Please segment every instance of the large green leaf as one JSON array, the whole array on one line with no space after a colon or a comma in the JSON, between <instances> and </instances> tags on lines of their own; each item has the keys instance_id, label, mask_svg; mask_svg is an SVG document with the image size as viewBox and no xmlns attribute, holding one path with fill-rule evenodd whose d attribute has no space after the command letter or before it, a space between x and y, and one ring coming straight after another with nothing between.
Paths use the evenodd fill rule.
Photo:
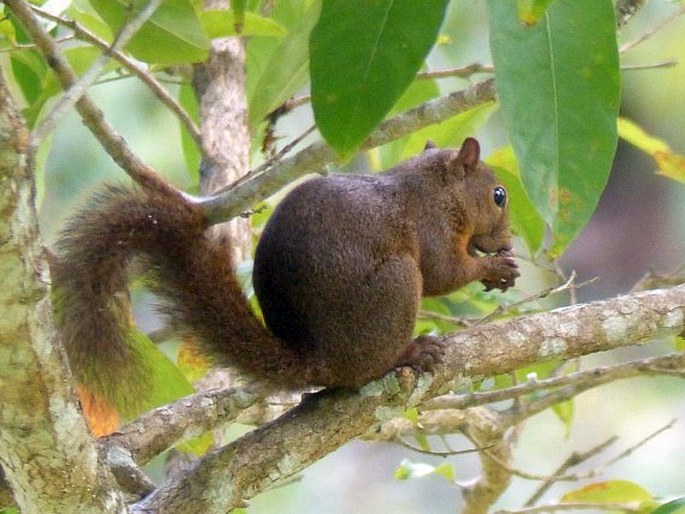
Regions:
<instances>
[{"instance_id":1,"label":"large green leaf","mask_svg":"<svg viewBox=\"0 0 685 514\"><path fill-rule=\"evenodd\" d=\"M346 158L352 155L367 136L389 111L411 83L436 39L448 0L431 0L420 2L408 0L378 0L374 2L363 0L329 0L324 3L319 22L312 32L310 40L310 63L313 107L318 128L325 139L341 157Z\"/></svg>"},{"instance_id":2,"label":"large green leaf","mask_svg":"<svg viewBox=\"0 0 685 514\"><path fill-rule=\"evenodd\" d=\"M41 96L43 89L44 80L48 72L48 69L43 58L37 50L32 49L28 50L15 51L10 54L10 61L14 77L21 90L24 97L29 104L34 104ZM34 119L28 120L32 123Z\"/></svg>"},{"instance_id":3,"label":"large green leaf","mask_svg":"<svg viewBox=\"0 0 685 514\"><path fill-rule=\"evenodd\" d=\"M516 0L488 0L490 27L490 44L496 71L498 93L506 125L521 168L522 181L532 201L552 230L553 240L550 252L553 257L562 253L591 217L607 182L617 142L616 122L620 96L620 80L613 4L611 0L557 0L552 4L538 23L532 27L523 26L517 17Z\"/></svg>"},{"instance_id":4,"label":"large green leaf","mask_svg":"<svg viewBox=\"0 0 685 514\"><path fill-rule=\"evenodd\" d=\"M205 10L200 13L199 18L203 28L208 37L213 38L232 36L238 34L236 26L240 27L240 35L247 36L261 36L284 37L287 33L284 27L272 19L263 17L251 12L242 12L242 21L238 21L237 13L233 10L223 10Z\"/></svg>"},{"instance_id":5,"label":"large green leaf","mask_svg":"<svg viewBox=\"0 0 685 514\"><path fill-rule=\"evenodd\" d=\"M264 40L252 40L248 46L248 84L249 124L252 129L256 128L265 116L277 108L306 83L309 68L308 43L309 35L319 16L321 5L320 0L314 0L309 7L301 11L297 21L293 21L287 36L274 48L270 48L272 42ZM265 54L269 56L266 62L261 59ZM289 5L285 5L280 9L285 9ZM258 77L256 81L250 77Z\"/></svg>"},{"instance_id":6,"label":"large green leaf","mask_svg":"<svg viewBox=\"0 0 685 514\"><path fill-rule=\"evenodd\" d=\"M486 163L491 166L506 187L510 201L510 216L512 227L515 233L524 239L532 256L537 253L542 244L545 229L544 222L530 201L521 183L519 167L511 146L507 146L493 153L485 159Z\"/></svg>"},{"instance_id":7,"label":"large green leaf","mask_svg":"<svg viewBox=\"0 0 685 514\"><path fill-rule=\"evenodd\" d=\"M43 56L37 49L27 48L21 50L16 49L9 54L11 68L15 80L28 104L32 105L40 99L44 81L48 68ZM16 21L13 15L0 13L2 29L0 33L0 47L4 50L16 47L17 44L27 44L32 42L20 23ZM35 121L35 114L28 114L27 119L31 126Z\"/></svg>"},{"instance_id":8,"label":"large green leaf","mask_svg":"<svg viewBox=\"0 0 685 514\"><path fill-rule=\"evenodd\" d=\"M207 58L210 42L204 33L192 4L187 0L165 0L150 18L136 34L125 48L135 57L144 62L164 64L172 64L198 62ZM133 10L130 0L89 0L92 6L115 33L133 16L142 10L147 3L147 0L133 0Z\"/></svg>"}]
</instances>

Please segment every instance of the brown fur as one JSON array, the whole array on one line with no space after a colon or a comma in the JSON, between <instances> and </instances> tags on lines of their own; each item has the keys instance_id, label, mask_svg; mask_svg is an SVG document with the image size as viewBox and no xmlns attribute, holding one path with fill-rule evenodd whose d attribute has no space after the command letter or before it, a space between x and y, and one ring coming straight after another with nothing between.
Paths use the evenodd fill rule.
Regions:
<instances>
[{"instance_id":1,"label":"brown fur","mask_svg":"<svg viewBox=\"0 0 685 514\"><path fill-rule=\"evenodd\" d=\"M512 249L506 207L493 203L494 176L479 160L479 143L469 138L460 151L428 149L423 154L383 174L336 176L308 181L291 192L276 209L259 242L255 257L254 284L271 335L253 314L235 277L229 241L207 237L207 224L199 207L187 202L163 184L146 183L145 190L110 187L97 194L89 208L74 216L58 244L59 259L53 270L60 325L66 348L79 381L107 397L145 392L145 372L123 333L128 327L126 269L132 257L139 254L152 273L152 288L163 299L164 309L179 329L194 337L219 365L231 364L276 388L295 388L307 385L356 387L400 365L411 364L426 368L439 359L440 346L428 337L412 342L411 335L421 296L445 294L475 280L506 291L518 275L514 259L502 252ZM476 256L475 248L499 255Z\"/></svg>"}]
</instances>

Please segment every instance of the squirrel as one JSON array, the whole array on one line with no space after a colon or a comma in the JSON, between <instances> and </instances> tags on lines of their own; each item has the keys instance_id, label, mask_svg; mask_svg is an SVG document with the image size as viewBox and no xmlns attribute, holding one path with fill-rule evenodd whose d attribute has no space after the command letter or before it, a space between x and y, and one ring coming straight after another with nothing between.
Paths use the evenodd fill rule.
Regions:
<instances>
[{"instance_id":1,"label":"squirrel","mask_svg":"<svg viewBox=\"0 0 685 514\"><path fill-rule=\"evenodd\" d=\"M182 333L192 337L216 365L231 365L272 388L295 389L310 386L356 388L404 364L429 371L441 360L442 344L433 336L411 337L421 297L443 295L479 280L488 289L508 290L520 274L513 254L506 191L480 157L480 143L469 137L459 149L439 149L429 142L423 153L385 172L371 175L333 175L305 181L285 196L274 211L259 240L254 258L253 283L267 329L250 307L235 275L230 242L226 236L209 237L209 223L200 205L172 188L161 179L149 179L140 187L108 186L97 193L89 206L72 217L57 244L57 260L53 267L58 326L76 381L106 398L145 393L145 368L125 332L132 326L127 313L127 267L134 256L140 257L149 274L149 286L162 300L162 310Z\"/></svg>"}]
</instances>

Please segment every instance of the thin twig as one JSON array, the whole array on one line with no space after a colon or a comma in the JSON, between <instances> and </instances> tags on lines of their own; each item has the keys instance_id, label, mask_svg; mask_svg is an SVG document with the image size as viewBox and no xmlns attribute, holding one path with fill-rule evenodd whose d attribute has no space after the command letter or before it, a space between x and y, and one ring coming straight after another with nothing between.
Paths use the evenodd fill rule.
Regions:
<instances>
[{"instance_id":1,"label":"thin twig","mask_svg":"<svg viewBox=\"0 0 685 514\"><path fill-rule=\"evenodd\" d=\"M0 54L5 53L9 53L17 51L35 50L38 49L37 45L30 43L25 44L15 44L6 48L0 49ZM56 38L55 41L60 44L66 42L70 41L74 39L74 34L70 34L60 38Z\"/></svg>"},{"instance_id":2,"label":"thin twig","mask_svg":"<svg viewBox=\"0 0 685 514\"><path fill-rule=\"evenodd\" d=\"M416 78L424 80L429 79L453 77L469 77L478 73L494 73L494 67L490 65L482 65L478 63L472 64L460 67L450 68L420 72L416 76Z\"/></svg>"},{"instance_id":3,"label":"thin twig","mask_svg":"<svg viewBox=\"0 0 685 514\"><path fill-rule=\"evenodd\" d=\"M673 369L679 369L685 367L685 354L678 352L663 356L655 357L597 368L585 371L580 371L564 376L538 380L533 380L510 387L496 390L447 395L432 399L422 405L422 410L460 409L510 400L517 397L551 389L560 389L567 393L576 387L574 396L590 388L620 379L630 378L640 375L659 375L664 374ZM517 413L518 417L529 417L533 414L524 410L523 414ZM515 423L508 422L509 427Z\"/></svg>"},{"instance_id":4,"label":"thin twig","mask_svg":"<svg viewBox=\"0 0 685 514\"><path fill-rule=\"evenodd\" d=\"M418 317L422 319L429 319L446 322L456 326L467 327L473 325L473 322L468 319L444 314L432 311L420 310L418 313Z\"/></svg>"},{"instance_id":5,"label":"thin twig","mask_svg":"<svg viewBox=\"0 0 685 514\"><path fill-rule=\"evenodd\" d=\"M494 73L494 67L491 65L483 65L478 63L475 63L461 67L447 68L421 72L417 73L416 78L420 80L425 80L438 78L459 77L469 77L478 73ZM310 95L304 95L297 97L293 97L274 110L270 115L274 115L281 116L296 108L308 103L312 100Z\"/></svg>"},{"instance_id":6,"label":"thin twig","mask_svg":"<svg viewBox=\"0 0 685 514\"><path fill-rule=\"evenodd\" d=\"M562 281L567 282L568 278L565 272L559 264L558 261L553 261L551 269ZM571 287L569 290L569 304L574 306L577 302L576 288ZM575 270L572 270L571 275L575 274Z\"/></svg>"},{"instance_id":7,"label":"thin twig","mask_svg":"<svg viewBox=\"0 0 685 514\"><path fill-rule=\"evenodd\" d=\"M415 452L427 455L444 457L458 455L478 453L495 445L491 445L485 448L473 448L462 450L452 450L452 449L445 451L426 449L412 444L402 437L399 437L394 441L405 448Z\"/></svg>"},{"instance_id":8,"label":"thin twig","mask_svg":"<svg viewBox=\"0 0 685 514\"><path fill-rule=\"evenodd\" d=\"M645 509L640 502L630 502L626 503L610 502L598 502L568 503L567 502L542 506L530 507L514 510L501 510L495 511L495 514L533 514L549 512L580 510L589 510L617 512L640 512Z\"/></svg>"},{"instance_id":9,"label":"thin twig","mask_svg":"<svg viewBox=\"0 0 685 514\"><path fill-rule=\"evenodd\" d=\"M524 507L528 507L532 506L539 501L539 500L551 486L560 481L558 477L566 476L568 470L590 459L603 451L618 440L618 437L614 435L603 442L595 446L584 452L574 452L566 458L564 462L557 468L551 476L545 478L543 482L530 498L525 502Z\"/></svg>"},{"instance_id":10,"label":"thin twig","mask_svg":"<svg viewBox=\"0 0 685 514\"><path fill-rule=\"evenodd\" d=\"M542 475L526 472L512 467L501 461L498 457L487 451L482 452L488 457L510 473L524 479L544 482L529 500L525 503L526 507L533 505L551 485L557 482L574 482L599 476L610 466L632 454L633 452L664 431L673 427L677 419L673 419L664 426L658 429L623 451L619 455L588 471L580 473L566 474L567 470L580 464L599 454L619 438L613 436L596 446L585 452L571 454L552 475Z\"/></svg>"},{"instance_id":11,"label":"thin twig","mask_svg":"<svg viewBox=\"0 0 685 514\"><path fill-rule=\"evenodd\" d=\"M77 38L91 44L105 52L109 52L112 58L120 63L147 86L160 101L164 105L177 116L199 148L201 148L201 136L198 128L190 116L152 74L148 73L144 67L117 49L112 47L106 42L73 20L66 19L47 12L34 5L32 9L42 17L66 27L73 31Z\"/></svg>"},{"instance_id":12,"label":"thin twig","mask_svg":"<svg viewBox=\"0 0 685 514\"><path fill-rule=\"evenodd\" d=\"M574 270L565 283L560 286L552 286L516 302L509 304L499 304L492 312L475 322L475 326L486 323L508 311L519 308L524 305L547 297L551 295L560 293L572 289L574 290L585 286L597 280L596 278L591 279L580 284L574 285L576 274Z\"/></svg>"},{"instance_id":13,"label":"thin twig","mask_svg":"<svg viewBox=\"0 0 685 514\"><path fill-rule=\"evenodd\" d=\"M122 136L106 121L102 112L85 92L76 102L75 107L85 124L116 163L134 180L139 184L144 185L153 180L157 183L161 181L157 177L157 173L132 151ZM45 30L29 4L23 0L4 0L6 5L23 25L29 35L44 55L48 64L53 70L63 89L68 89L77 82L77 77L57 44ZM29 144L35 147L39 141L32 137ZM167 188L171 192L179 193L169 184Z\"/></svg>"},{"instance_id":14,"label":"thin twig","mask_svg":"<svg viewBox=\"0 0 685 514\"><path fill-rule=\"evenodd\" d=\"M638 45L654 36L658 32L680 16L685 14L685 6L681 6L678 10L656 24L633 41L628 42L621 46L619 53L624 53L632 49Z\"/></svg>"},{"instance_id":15,"label":"thin twig","mask_svg":"<svg viewBox=\"0 0 685 514\"><path fill-rule=\"evenodd\" d=\"M252 176L260 173L280 162L292 149L304 140L308 136L316 130L316 126L312 125L306 130L281 149L278 153L255 168L242 177L232 185L236 187Z\"/></svg>"},{"instance_id":16,"label":"thin twig","mask_svg":"<svg viewBox=\"0 0 685 514\"><path fill-rule=\"evenodd\" d=\"M672 68L678 65L678 61L674 59L669 60L656 62L654 63L644 64L624 65L620 68L625 71L636 71L658 69L667 69Z\"/></svg>"},{"instance_id":17,"label":"thin twig","mask_svg":"<svg viewBox=\"0 0 685 514\"><path fill-rule=\"evenodd\" d=\"M99 56L87 71L66 88L63 95L44 119L32 132L32 138L38 141L42 140L47 134L53 130L57 122L69 109L73 107L76 103L96 81L110 60L112 51L121 48L126 45L144 24L151 17L162 2L162 0L149 0L148 4L132 19L123 26L115 38L111 46L107 48L103 54Z\"/></svg>"},{"instance_id":18,"label":"thin twig","mask_svg":"<svg viewBox=\"0 0 685 514\"><path fill-rule=\"evenodd\" d=\"M201 204L208 220L212 223L219 223L231 218L249 208L255 197L265 198L291 181L307 173L319 173L337 159L334 150L323 142L316 142L275 166L253 176L239 187L229 186L215 195L201 200ZM387 120L374 130L361 146L361 151L373 148L397 139L420 128L436 123L477 106L495 100L494 78L490 78L463 90L454 92L444 97L426 102L415 108Z\"/></svg>"},{"instance_id":19,"label":"thin twig","mask_svg":"<svg viewBox=\"0 0 685 514\"><path fill-rule=\"evenodd\" d=\"M606 463L602 468L606 468L631 455L635 451L665 431L673 428L678 419L674 418L661 427L646 436L635 444L623 451L617 456Z\"/></svg>"}]
</instances>

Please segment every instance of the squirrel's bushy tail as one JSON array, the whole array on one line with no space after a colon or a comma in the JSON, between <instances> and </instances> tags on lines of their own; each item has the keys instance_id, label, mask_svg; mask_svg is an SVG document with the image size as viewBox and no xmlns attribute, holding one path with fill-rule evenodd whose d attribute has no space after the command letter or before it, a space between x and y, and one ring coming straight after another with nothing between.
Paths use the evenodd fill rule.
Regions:
<instances>
[{"instance_id":1,"label":"squirrel's bushy tail","mask_svg":"<svg viewBox=\"0 0 685 514\"><path fill-rule=\"evenodd\" d=\"M193 337L204 351L220 365L233 364L246 373L280 386L301 386L307 379L304 375L299 377L291 371L302 367L299 358L266 330L251 310L235 275L230 241L224 237L210 237L206 230L207 224L200 208L165 190L155 191L108 186L95 195L90 205L72 218L57 244L58 255L52 269L57 319L69 360L78 381L89 390L109 399L136 398L146 391L148 373L127 333L131 328L127 282L127 267L133 257L138 256L151 272L151 288L160 295L164 310L178 329Z\"/></svg>"}]
</instances>

